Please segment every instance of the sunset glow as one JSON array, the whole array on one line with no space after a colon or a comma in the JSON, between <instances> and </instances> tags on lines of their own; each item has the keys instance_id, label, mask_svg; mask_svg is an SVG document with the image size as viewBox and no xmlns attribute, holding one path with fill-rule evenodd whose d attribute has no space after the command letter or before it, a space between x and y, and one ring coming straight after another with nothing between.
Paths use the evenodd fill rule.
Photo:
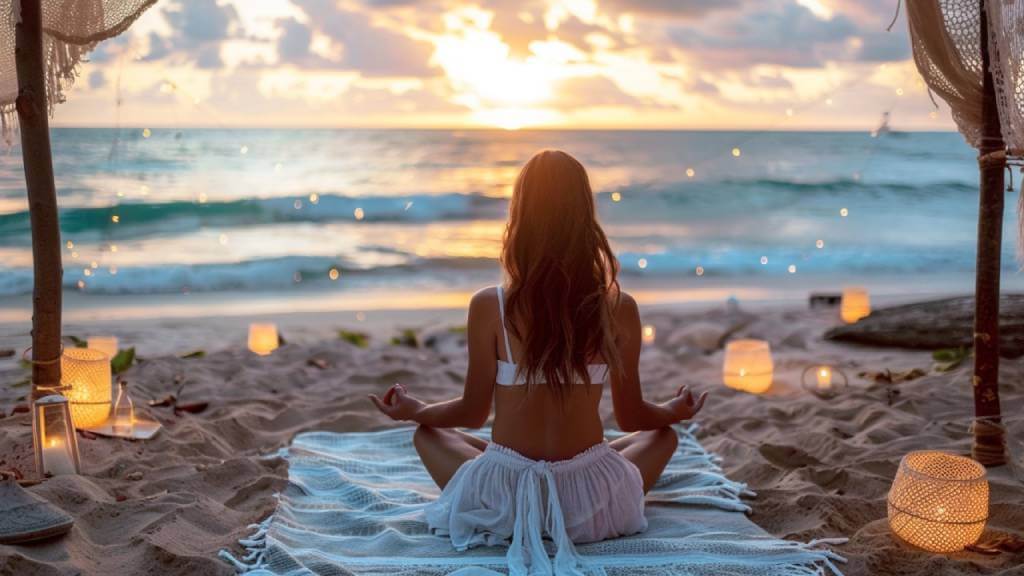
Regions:
<instances>
[{"instance_id":1,"label":"sunset glow","mask_svg":"<svg viewBox=\"0 0 1024 576\"><path fill-rule=\"evenodd\" d=\"M913 69L903 20L886 33L893 6L880 0L769 0L757 3L618 0L397 0L276 0L256 3L237 0L169 0L148 11L125 35L99 45L55 120L55 125L404 127L794 129L873 129L884 110L892 111L893 124L906 129L950 129L948 114L936 113Z\"/></svg>"}]
</instances>

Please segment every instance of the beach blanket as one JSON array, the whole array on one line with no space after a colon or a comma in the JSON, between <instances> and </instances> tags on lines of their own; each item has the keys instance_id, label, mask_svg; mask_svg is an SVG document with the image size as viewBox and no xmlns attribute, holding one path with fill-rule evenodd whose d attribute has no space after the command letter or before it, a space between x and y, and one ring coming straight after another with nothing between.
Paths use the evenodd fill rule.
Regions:
<instances>
[{"instance_id":1,"label":"beach blanket","mask_svg":"<svg viewBox=\"0 0 1024 576\"><path fill-rule=\"evenodd\" d=\"M276 512L254 527L255 535L241 541L247 553L240 559L223 550L220 556L248 576L299 575L476 576L507 574L505 547L483 547L457 553L447 538L431 534L423 519L422 508L440 493L420 462L412 444L412 427L367 433L310 432L299 435L284 452L289 464L289 484L279 496ZM694 437L695 427L678 429L679 445L661 478L646 498L649 528L643 534L576 546L594 576L785 576L841 574L836 564L844 559L823 546L846 541L834 538L803 543L773 538L745 517L750 508L740 498L755 495L742 484L724 477L716 456L707 452Z\"/></svg>"}]
</instances>

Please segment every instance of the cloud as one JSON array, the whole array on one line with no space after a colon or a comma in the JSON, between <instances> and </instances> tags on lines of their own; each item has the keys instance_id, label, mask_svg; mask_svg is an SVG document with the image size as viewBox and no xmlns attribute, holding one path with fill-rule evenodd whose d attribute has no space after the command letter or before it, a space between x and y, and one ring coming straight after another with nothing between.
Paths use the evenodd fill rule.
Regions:
<instances>
[{"instance_id":1,"label":"cloud","mask_svg":"<svg viewBox=\"0 0 1024 576\"><path fill-rule=\"evenodd\" d=\"M166 36L150 31L149 36L149 51L145 59L151 61L169 58L195 62L200 68L213 69L221 67L223 63L220 53L220 48L223 41L231 37L232 29L238 25L238 15L233 5L227 4L221 5L215 0L178 0L169 2L165 5L163 16L171 32Z\"/></svg>"},{"instance_id":2,"label":"cloud","mask_svg":"<svg viewBox=\"0 0 1024 576\"><path fill-rule=\"evenodd\" d=\"M101 69L95 69L88 76L88 84L89 88L94 90L102 88L106 85L106 77L104 71Z\"/></svg>"},{"instance_id":3,"label":"cloud","mask_svg":"<svg viewBox=\"0 0 1024 576\"><path fill-rule=\"evenodd\" d=\"M434 47L428 42L420 41L385 27L373 24L368 16L362 13L343 9L330 0L295 0L295 4L307 15L310 24L306 25L294 20L284 23L281 37L278 43L278 53L282 61L304 66L331 67L355 70L368 77L428 77L439 72L429 64ZM309 51L314 30L341 44L343 49L340 59L333 60L312 57ZM398 5L393 1L381 5Z\"/></svg>"},{"instance_id":4,"label":"cloud","mask_svg":"<svg viewBox=\"0 0 1024 576\"><path fill-rule=\"evenodd\" d=\"M556 86L555 93L559 96L553 104L557 109L568 110L602 107L621 107L642 106L650 104L624 92L615 82L604 76L570 78L562 81Z\"/></svg>"},{"instance_id":5,"label":"cloud","mask_svg":"<svg viewBox=\"0 0 1024 576\"><path fill-rule=\"evenodd\" d=\"M615 11L646 15L671 16L685 18L693 18L703 16L714 11L731 9L741 5L740 0L600 0L600 8L609 9Z\"/></svg>"}]
</instances>

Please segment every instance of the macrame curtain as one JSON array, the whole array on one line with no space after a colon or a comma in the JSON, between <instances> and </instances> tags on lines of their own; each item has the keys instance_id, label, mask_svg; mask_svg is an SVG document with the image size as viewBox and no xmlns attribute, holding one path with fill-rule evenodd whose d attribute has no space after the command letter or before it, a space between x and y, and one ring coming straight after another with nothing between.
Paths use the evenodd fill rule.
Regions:
<instances>
[{"instance_id":1,"label":"macrame curtain","mask_svg":"<svg viewBox=\"0 0 1024 576\"><path fill-rule=\"evenodd\" d=\"M44 51L46 64L47 106L51 114L54 105L63 101L63 93L75 79L77 66L82 59L98 42L117 35L126 30L155 0L41 0L43 17ZM16 119L15 102L18 92L15 56L15 25L19 19L20 0L0 0L0 118L3 139L10 141Z\"/></svg>"},{"instance_id":2,"label":"macrame curtain","mask_svg":"<svg viewBox=\"0 0 1024 576\"><path fill-rule=\"evenodd\" d=\"M950 105L954 120L968 143L977 148L981 145L983 69L982 71L979 0L907 0L907 14L914 59L917 67L930 89ZM1003 136L1012 155L1024 155L1024 0L987 0L986 5L988 19L991 63Z\"/></svg>"}]
</instances>

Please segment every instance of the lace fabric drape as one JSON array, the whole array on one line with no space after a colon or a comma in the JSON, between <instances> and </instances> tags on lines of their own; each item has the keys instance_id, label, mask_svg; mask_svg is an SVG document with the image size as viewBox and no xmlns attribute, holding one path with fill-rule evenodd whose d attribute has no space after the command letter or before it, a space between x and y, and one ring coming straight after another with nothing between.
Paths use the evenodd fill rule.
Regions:
<instances>
[{"instance_id":1,"label":"lace fabric drape","mask_svg":"<svg viewBox=\"0 0 1024 576\"><path fill-rule=\"evenodd\" d=\"M982 68L979 0L907 0L907 15L915 63L929 88L950 106L953 118L968 143L977 148L981 146L982 104ZM1024 155L1024 0L987 0L986 7L989 30L989 49L1003 136L1012 155Z\"/></svg>"},{"instance_id":2,"label":"lace fabric drape","mask_svg":"<svg viewBox=\"0 0 1024 576\"><path fill-rule=\"evenodd\" d=\"M78 63L101 41L115 36L126 30L146 9L155 4L156 0L41 0L43 16L45 71L48 110L52 113L53 106L63 101L65 92L75 80ZM15 56L15 26L19 18L20 0L0 0L0 118L3 139L10 141L16 119L15 102L18 92Z\"/></svg>"}]
</instances>

